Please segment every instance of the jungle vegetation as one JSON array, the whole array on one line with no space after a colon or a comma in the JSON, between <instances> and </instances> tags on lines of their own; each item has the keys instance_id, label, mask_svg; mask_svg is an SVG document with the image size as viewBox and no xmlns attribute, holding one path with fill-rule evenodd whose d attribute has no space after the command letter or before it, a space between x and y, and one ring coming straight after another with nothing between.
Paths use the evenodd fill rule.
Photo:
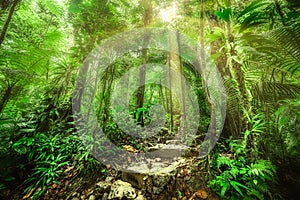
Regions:
<instances>
[{"instance_id":1,"label":"jungle vegetation","mask_svg":"<svg viewBox=\"0 0 300 200\"><path fill-rule=\"evenodd\" d=\"M241 1L227 0L73 0L1 0L0 7L0 196L18 199L43 199L43 195L55 185L64 184L67 189L68 182L78 182L94 175L107 177L107 167L91 155L87 148L80 139L76 127L72 104L78 76L85 60L91 51L104 41L122 32L143 28L164 28L185 34L200 46L218 70L226 92L226 115L224 127L215 147L203 158L203 166L207 173L207 185L220 197L226 199L290 199L295 195L300 184L300 51L300 4L298 0L247 0ZM171 90L161 84L145 84L146 78L155 74L143 67L133 72L129 70L151 64L163 65L183 75L197 96L198 108L201 116L196 122L198 126L197 135L203 140L211 120L212 98L204 79L193 67L193 63L189 55L180 54L180 43L170 42L168 51L147 48L128 52L117 59L100 75L95 96L97 119L107 137L120 148L126 145L142 152L157 143L162 143L176 134L184 117L185 110L179 106L179 97L174 96ZM158 135L147 139L136 138L125 133L117 124L111 108L111 100L115 86L126 73L128 77L124 82L124 93L132 81L141 84L128 98L128 113L135 122L136 127L146 127L151 121L150 108L156 104L163 105L165 122ZM183 82L175 80L169 72L165 71L165 81L170 81L177 88L181 88ZM178 41L178 35L173 35L174 41ZM128 78L133 75L129 73L136 73L133 79ZM121 118L122 123L126 125L127 121ZM187 101L182 97L183 104Z\"/></svg>"}]
</instances>

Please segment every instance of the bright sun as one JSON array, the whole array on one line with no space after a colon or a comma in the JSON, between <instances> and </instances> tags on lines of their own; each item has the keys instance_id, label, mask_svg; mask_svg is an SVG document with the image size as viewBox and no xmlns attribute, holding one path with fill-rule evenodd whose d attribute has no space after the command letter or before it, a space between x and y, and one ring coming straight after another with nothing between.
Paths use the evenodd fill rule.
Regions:
<instances>
[{"instance_id":1,"label":"bright sun","mask_svg":"<svg viewBox=\"0 0 300 200\"><path fill-rule=\"evenodd\" d=\"M177 13L178 9L178 8L175 2L173 2L172 5L164 9L161 9L159 13L159 15L162 20L162 21L166 22L170 22L174 20L174 19L178 17Z\"/></svg>"}]
</instances>

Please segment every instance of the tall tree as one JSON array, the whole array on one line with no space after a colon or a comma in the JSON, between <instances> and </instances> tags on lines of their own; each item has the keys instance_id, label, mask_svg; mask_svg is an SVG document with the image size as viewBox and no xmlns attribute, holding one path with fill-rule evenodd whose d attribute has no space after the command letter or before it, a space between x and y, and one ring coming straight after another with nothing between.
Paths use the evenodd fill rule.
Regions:
<instances>
[{"instance_id":1,"label":"tall tree","mask_svg":"<svg viewBox=\"0 0 300 200\"><path fill-rule=\"evenodd\" d=\"M139 113L135 116L137 117L137 122L142 126L144 126L144 122L143 111L142 109L144 105L145 86L146 72L146 65L148 61L147 50L148 49L144 49L142 50L143 64L139 70L139 83L140 87L138 88L137 95L136 109L136 113ZM141 1L144 10L143 19L143 26L146 27L151 23L153 9L151 0L147 0L145 1ZM147 42L151 36L147 33L145 33L144 37L144 42L147 43Z\"/></svg>"},{"instance_id":2,"label":"tall tree","mask_svg":"<svg viewBox=\"0 0 300 200\"><path fill-rule=\"evenodd\" d=\"M0 37L0 46L1 46L5 38L9 25L12 19L14 13L17 6L21 1L22 0L13 0L11 4L11 8L10 8L8 16L4 25L1 32Z\"/></svg>"}]
</instances>

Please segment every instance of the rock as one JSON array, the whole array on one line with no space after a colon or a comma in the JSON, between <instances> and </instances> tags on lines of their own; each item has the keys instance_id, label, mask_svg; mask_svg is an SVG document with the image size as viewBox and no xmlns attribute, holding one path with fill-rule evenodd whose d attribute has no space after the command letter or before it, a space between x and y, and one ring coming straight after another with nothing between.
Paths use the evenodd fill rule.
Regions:
<instances>
[{"instance_id":1,"label":"rock","mask_svg":"<svg viewBox=\"0 0 300 200\"><path fill-rule=\"evenodd\" d=\"M119 180L118 180L112 184L110 192L108 196L108 199L123 199L121 198L126 197L128 199L134 199L136 197L136 193L134 188L130 185L132 184Z\"/></svg>"},{"instance_id":2,"label":"rock","mask_svg":"<svg viewBox=\"0 0 300 200\"><path fill-rule=\"evenodd\" d=\"M183 143L179 140L168 140L167 139L166 144L173 144L177 145Z\"/></svg>"},{"instance_id":3,"label":"rock","mask_svg":"<svg viewBox=\"0 0 300 200\"><path fill-rule=\"evenodd\" d=\"M110 176L106 177L105 181L108 182L113 182L111 181L115 178L113 177Z\"/></svg>"},{"instance_id":4,"label":"rock","mask_svg":"<svg viewBox=\"0 0 300 200\"><path fill-rule=\"evenodd\" d=\"M127 170L122 172L122 179L127 182L131 183L134 187L141 189L145 189L147 187L145 183L148 178L153 179L154 179L154 185L157 186L162 187L167 184L170 179L176 174L176 168L181 165L184 161L184 159L181 159L180 161L174 162L168 166L165 165L168 165L161 162L156 162L152 161L151 165L152 163L151 169L147 170L147 164L145 163L142 164L129 166Z\"/></svg>"},{"instance_id":5,"label":"rock","mask_svg":"<svg viewBox=\"0 0 300 200\"><path fill-rule=\"evenodd\" d=\"M103 200L107 200L108 198L108 193L104 193L102 199Z\"/></svg>"},{"instance_id":6,"label":"rock","mask_svg":"<svg viewBox=\"0 0 300 200\"><path fill-rule=\"evenodd\" d=\"M123 171L122 174L122 179L127 182L131 183L133 186L140 189L145 188L144 178L146 178L144 173L140 173L130 172Z\"/></svg>"},{"instance_id":7,"label":"rock","mask_svg":"<svg viewBox=\"0 0 300 200\"><path fill-rule=\"evenodd\" d=\"M80 198L81 200L85 200L86 196L84 195L80 196Z\"/></svg>"},{"instance_id":8,"label":"rock","mask_svg":"<svg viewBox=\"0 0 300 200\"><path fill-rule=\"evenodd\" d=\"M174 144L170 143L168 144L158 144L155 146L149 148L151 152L154 156L154 157L159 158L176 158L176 159L181 156L182 156L184 152L188 149L188 146L179 144Z\"/></svg>"},{"instance_id":9,"label":"rock","mask_svg":"<svg viewBox=\"0 0 300 200\"><path fill-rule=\"evenodd\" d=\"M95 200L96 199L95 195L90 195L88 200Z\"/></svg>"},{"instance_id":10,"label":"rock","mask_svg":"<svg viewBox=\"0 0 300 200\"><path fill-rule=\"evenodd\" d=\"M139 196L142 195L147 199L166 200L171 200L173 196L176 200L177 193L176 190L185 191L184 196L189 197L181 200L194 199L211 199L211 194L209 188L207 188L207 181L205 178L205 173L203 167L199 167L201 160L192 158L181 158L175 162L162 166L158 165L165 161L163 158L160 162L155 162L155 156L152 160L152 166L151 170L144 165L145 164L139 165L134 164L128 167L127 170L122 172L122 180L130 183L133 187L141 189L144 192L138 194L137 197L140 198Z\"/></svg>"},{"instance_id":11,"label":"rock","mask_svg":"<svg viewBox=\"0 0 300 200\"><path fill-rule=\"evenodd\" d=\"M111 187L112 183L104 181L99 181L101 182L96 183L96 188L99 188L99 190L101 193L105 192L109 192Z\"/></svg>"},{"instance_id":12,"label":"rock","mask_svg":"<svg viewBox=\"0 0 300 200\"><path fill-rule=\"evenodd\" d=\"M140 194L141 195L139 195L133 200L147 200L144 196Z\"/></svg>"}]
</instances>

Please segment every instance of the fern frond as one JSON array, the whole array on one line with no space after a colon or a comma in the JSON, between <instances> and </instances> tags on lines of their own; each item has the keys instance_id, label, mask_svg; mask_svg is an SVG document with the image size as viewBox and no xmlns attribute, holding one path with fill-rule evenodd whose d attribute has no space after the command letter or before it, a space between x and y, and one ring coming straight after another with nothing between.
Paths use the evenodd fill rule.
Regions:
<instances>
[{"instance_id":1,"label":"fern frond","mask_svg":"<svg viewBox=\"0 0 300 200\"><path fill-rule=\"evenodd\" d=\"M217 168L220 168L220 166L225 165L230 167L231 166L232 166L230 158L225 156L221 156L217 158Z\"/></svg>"},{"instance_id":2,"label":"fern frond","mask_svg":"<svg viewBox=\"0 0 300 200\"><path fill-rule=\"evenodd\" d=\"M237 81L233 79L229 79L224 81L224 84L227 96L227 103L228 101L227 107L227 111L228 113L233 112L237 110L239 110L239 104L236 102L240 102L240 98Z\"/></svg>"},{"instance_id":3,"label":"fern frond","mask_svg":"<svg viewBox=\"0 0 300 200\"><path fill-rule=\"evenodd\" d=\"M255 176L259 177L264 180L266 176L267 177L274 177L275 172L275 168L270 161L264 160L258 160L254 165L253 162L249 168L248 174L251 176Z\"/></svg>"}]
</instances>

